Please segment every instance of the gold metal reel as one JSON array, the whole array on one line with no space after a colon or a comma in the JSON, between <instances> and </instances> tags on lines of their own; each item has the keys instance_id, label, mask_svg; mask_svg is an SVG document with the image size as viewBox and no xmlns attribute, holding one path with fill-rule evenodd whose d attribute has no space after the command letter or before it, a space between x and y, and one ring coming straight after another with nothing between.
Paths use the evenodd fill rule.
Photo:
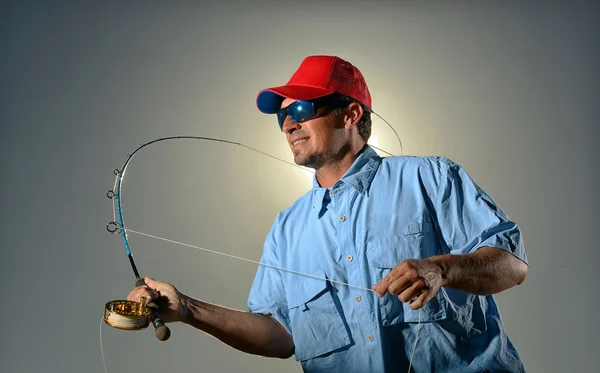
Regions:
<instances>
[{"instance_id":1,"label":"gold metal reel","mask_svg":"<svg viewBox=\"0 0 600 373\"><path fill-rule=\"evenodd\" d=\"M112 327L125 330L139 330L144 329L149 326L151 309L146 306L146 301L145 297L142 297L139 302L124 300L115 300L107 302L105 306L104 319L105 322Z\"/></svg>"}]
</instances>

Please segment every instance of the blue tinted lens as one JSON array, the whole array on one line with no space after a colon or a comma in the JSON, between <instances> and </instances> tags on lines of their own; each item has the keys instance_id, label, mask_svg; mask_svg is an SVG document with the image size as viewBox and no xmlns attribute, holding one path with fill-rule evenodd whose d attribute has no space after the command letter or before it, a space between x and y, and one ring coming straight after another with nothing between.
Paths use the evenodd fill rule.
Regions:
<instances>
[{"instance_id":1,"label":"blue tinted lens","mask_svg":"<svg viewBox=\"0 0 600 373\"><path fill-rule=\"evenodd\" d=\"M287 113L286 109L282 109L278 111L277 114L278 122L281 129L287 115Z\"/></svg>"},{"instance_id":2,"label":"blue tinted lens","mask_svg":"<svg viewBox=\"0 0 600 373\"><path fill-rule=\"evenodd\" d=\"M285 108L278 111L277 115L280 128L282 128L285 118L289 115L293 122L301 122L306 120L310 118L315 115L315 106L311 101L307 101L299 100L289 105Z\"/></svg>"},{"instance_id":3,"label":"blue tinted lens","mask_svg":"<svg viewBox=\"0 0 600 373\"><path fill-rule=\"evenodd\" d=\"M296 101L293 105L295 106L289 110L288 109L288 114L294 122L301 122L307 120L315 114L314 106L312 102L308 101Z\"/></svg>"}]
</instances>

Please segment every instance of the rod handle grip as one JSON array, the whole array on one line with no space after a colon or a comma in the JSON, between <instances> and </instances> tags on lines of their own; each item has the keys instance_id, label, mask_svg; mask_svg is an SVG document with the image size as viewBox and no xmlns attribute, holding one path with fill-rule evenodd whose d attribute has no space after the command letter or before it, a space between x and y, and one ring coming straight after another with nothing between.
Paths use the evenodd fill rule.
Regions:
<instances>
[{"instance_id":1,"label":"rod handle grip","mask_svg":"<svg viewBox=\"0 0 600 373\"><path fill-rule=\"evenodd\" d=\"M155 335L158 340L163 341L168 340L171 334L170 330L159 315L157 308L151 305L147 305L151 310L151 316L152 316L151 320L153 325L155 329ZM145 282L143 278L137 278L135 282L136 287L142 286L146 286Z\"/></svg>"}]
</instances>

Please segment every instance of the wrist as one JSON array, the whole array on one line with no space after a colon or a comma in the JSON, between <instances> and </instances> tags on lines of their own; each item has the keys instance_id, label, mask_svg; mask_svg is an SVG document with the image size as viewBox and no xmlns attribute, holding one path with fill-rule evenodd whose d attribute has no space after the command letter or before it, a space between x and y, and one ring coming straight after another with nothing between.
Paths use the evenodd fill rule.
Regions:
<instances>
[{"instance_id":1,"label":"wrist","mask_svg":"<svg viewBox=\"0 0 600 373\"><path fill-rule=\"evenodd\" d=\"M435 256L425 259L434 265L438 268L439 272L438 272L441 278L441 287L447 287L450 283L450 277L449 273L452 266L453 255L449 254L439 255Z\"/></svg>"},{"instance_id":2,"label":"wrist","mask_svg":"<svg viewBox=\"0 0 600 373\"><path fill-rule=\"evenodd\" d=\"M192 307L193 306L191 298L183 294L182 293L180 299L181 309L181 313L180 315L181 319L180 321L186 324L190 324L191 322L193 312Z\"/></svg>"}]
</instances>

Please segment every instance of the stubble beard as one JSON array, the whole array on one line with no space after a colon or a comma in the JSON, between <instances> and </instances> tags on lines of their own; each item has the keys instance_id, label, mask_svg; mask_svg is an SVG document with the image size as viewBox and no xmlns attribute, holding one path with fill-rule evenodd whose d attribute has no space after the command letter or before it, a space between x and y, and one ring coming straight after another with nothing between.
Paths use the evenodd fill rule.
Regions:
<instances>
[{"instance_id":1,"label":"stubble beard","mask_svg":"<svg viewBox=\"0 0 600 373\"><path fill-rule=\"evenodd\" d=\"M328 157L322 153L310 153L304 157L299 151L294 153L295 163L299 165L317 170L324 166L327 162Z\"/></svg>"}]
</instances>

